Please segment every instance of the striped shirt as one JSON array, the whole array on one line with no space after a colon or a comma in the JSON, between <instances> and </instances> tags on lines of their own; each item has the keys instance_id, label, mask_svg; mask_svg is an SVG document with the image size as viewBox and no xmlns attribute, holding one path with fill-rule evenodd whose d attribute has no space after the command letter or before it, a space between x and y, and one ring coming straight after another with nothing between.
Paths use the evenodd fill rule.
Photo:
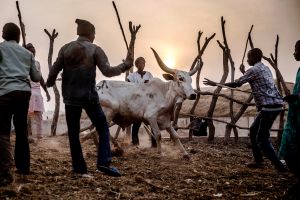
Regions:
<instances>
[{"instance_id":1,"label":"striped shirt","mask_svg":"<svg viewBox=\"0 0 300 200\"><path fill-rule=\"evenodd\" d=\"M261 62L258 62L252 67L246 71L244 75L235 81L238 85L242 85L247 82L250 84L251 88L254 93L254 99L256 103L257 109L260 110L265 106L270 105L281 105L283 104L283 100L274 82L274 80L270 69Z\"/></svg>"}]
</instances>

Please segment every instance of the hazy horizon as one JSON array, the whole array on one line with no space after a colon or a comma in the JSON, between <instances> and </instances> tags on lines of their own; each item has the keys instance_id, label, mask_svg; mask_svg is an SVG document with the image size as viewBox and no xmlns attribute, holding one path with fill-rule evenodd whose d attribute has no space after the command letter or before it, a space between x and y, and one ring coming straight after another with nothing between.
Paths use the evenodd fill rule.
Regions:
<instances>
[{"instance_id":1,"label":"hazy horizon","mask_svg":"<svg viewBox=\"0 0 300 200\"><path fill-rule=\"evenodd\" d=\"M121 19L129 43L130 37L127 23L132 20L135 25L141 24L142 26L137 36L135 48L135 57L142 56L146 58L146 69L156 77L162 78L162 71L158 66L152 53L150 47L155 49L166 63L171 64L182 70L188 70L197 53L197 47L196 43L198 31L203 31L201 43L203 45L205 38L217 33L209 45L203 57L204 64L201 76L201 83L204 77L219 81L223 73L222 58L222 51L216 41L223 41L221 30L221 15L226 19L226 31L228 43L231 49L236 69L236 78L241 75L238 69L241 62L247 35L252 24L254 28L252 34L254 45L262 49L265 55L273 54L277 33L280 37L279 46L279 67L286 81L294 82L298 64L292 56L295 42L300 39L300 26L299 22L300 16L300 0L266 0L262 1L258 0L247 1L235 0L189 0L185 1L159 0L115 0ZM64 44L76 39L76 29L75 18L87 19L96 26L96 38L94 43L104 49L112 66L119 64L126 55L126 49L123 39L111 1L105 0L100 1L90 0L85 2L77 0L56 0L46 1L20 0L19 2L26 29L26 41L34 44L37 52L37 59L41 62L43 76L46 80L49 71L47 61L49 46L49 38L44 32L44 27L51 32L55 28L59 33L54 45L53 62L55 61L58 51ZM0 0L1 4L0 11L2 15L0 22L1 29L6 22L13 22L19 25L15 1L7 0ZM52 99L49 103L45 102L46 110L54 110L54 98L52 89L49 89ZM106 78L98 70L97 75L97 82ZM112 78L116 80L124 80L124 75Z\"/></svg>"}]
</instances>

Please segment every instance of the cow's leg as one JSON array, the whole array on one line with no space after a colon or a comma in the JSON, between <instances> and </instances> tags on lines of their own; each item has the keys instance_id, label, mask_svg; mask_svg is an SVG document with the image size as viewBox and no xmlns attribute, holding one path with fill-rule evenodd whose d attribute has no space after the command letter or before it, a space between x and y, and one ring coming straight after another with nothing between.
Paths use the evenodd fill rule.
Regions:
<instances>
[{"instance_id":1,"label":"cow's leg","mask_svg":"<svg viewBox=\"0 0 300 200\"><path fill-rule=\"evenodd\" d=\"M113 140L116 140L118 138L121 128L122 127L118 126L114 137L113 136Z\"/></svg>"},{"instance_id":2,"label":"cow's leg","mask_svg":"<svg viewBox=\"0 0 300 200\"><path fill-rule=\"evenodd\" d=\"M105 114L107 123L109 124L107 125L110 125L112 121L114 111L113 113L113 110L108 109L104 107L103 110ZM110 140L116 148L120 148L119 144L116 142L117 136L116 138L112 137L111 133L110 135Z\"/></svg>"},{"instance_id":3,"label":"cow's leg","mask_svg":"<svg viewBox=\"0 0 300 200\"><path fill-rule=\"evenodd\" d=\"M150 127L151 125L152 131L154 134L154 136L156 140L158 152L161 154L162 153L161 150L161 133L156 119L152 119L148 120Z\"/></svg>"},{"instance_id":4,"label":"cow's leg","mask_svg":"<svg viewBox=\"0 0 300 200\"><path fill-rule=\"evenodd\" d=\"M124 144L125 143L129 145L131 140L131 135L132 125L129 125L129 126L125 128Z\"/></svg>"},{"instance_id":5,"label":"cow's leg","mask_svg":"<svg viewBox=\"0 0 300 200\"><path fill-rule=\"evenodd\" d=\"M156 139L155 139L153 131L152 132L151 127L147 127L149 126L144 124L144 127L146 131L150 137L151 141L151 147L155 147L156 149L157 146Z\"/></svg>"},{"instance_id":6,"label":"cow's leg","mask_svg":"<svg viewBox=\"0 0 300 200\"><path fill-rule=\"evenodd\" d=\"M182 144L177 133L172 126L166 129L169 133L171 137L172 138L174 139L176 143L180 148L180 149L184 155L185 156L189 155L188 154Z\"/></svg>"}]
</instances>

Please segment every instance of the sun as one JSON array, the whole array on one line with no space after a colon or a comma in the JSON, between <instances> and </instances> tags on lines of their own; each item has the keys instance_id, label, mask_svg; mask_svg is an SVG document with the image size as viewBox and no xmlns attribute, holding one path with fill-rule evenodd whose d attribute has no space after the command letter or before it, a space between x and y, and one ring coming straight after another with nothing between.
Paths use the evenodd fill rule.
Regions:
<instances>
[{"instance_id":1,"label":"sun","mask_svg":"<svg viewBox=\"0 0 300 200\"><path fill-rule=\"evenodd\" d=\"M165 59L165 63L168 67L173 68L175 67L175 59L173 54L169 53L168 53Z\"/></svg>"}]
</instances>

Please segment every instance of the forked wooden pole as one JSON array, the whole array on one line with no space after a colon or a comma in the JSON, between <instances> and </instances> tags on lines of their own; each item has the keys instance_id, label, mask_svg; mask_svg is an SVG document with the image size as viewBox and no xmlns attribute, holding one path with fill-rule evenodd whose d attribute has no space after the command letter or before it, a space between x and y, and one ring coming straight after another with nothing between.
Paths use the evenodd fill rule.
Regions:
<instances>
[{"instance_id":1,"label":"forked wooden pole","mask_svg":"<svg viewBox=\"0 0 300 200\"><path fill-rule=\"evenodd\" d=\"M21 32L23 43L23 47L27 46L26 45L26 41L25 37L26 35L25 30L25 26L22 20L21 12L19 7L19 3L20 2L16 1L16 6L17 8L19 21Z\"/></svg>"},{"instance_id":2,"label":"forked wooden pole","mask_svg":"<svg viewBox=\"0 0 300 200\"><path fill-rule=\"evenodd\" d=\"M123 38L125 42L127 50L129 49L126 37L124 31L120 18L117 8L114 1L112 1L113 6L116 12L116 13L118 20L119 25L123 36Z\"/></svg>"}]
</instances>

